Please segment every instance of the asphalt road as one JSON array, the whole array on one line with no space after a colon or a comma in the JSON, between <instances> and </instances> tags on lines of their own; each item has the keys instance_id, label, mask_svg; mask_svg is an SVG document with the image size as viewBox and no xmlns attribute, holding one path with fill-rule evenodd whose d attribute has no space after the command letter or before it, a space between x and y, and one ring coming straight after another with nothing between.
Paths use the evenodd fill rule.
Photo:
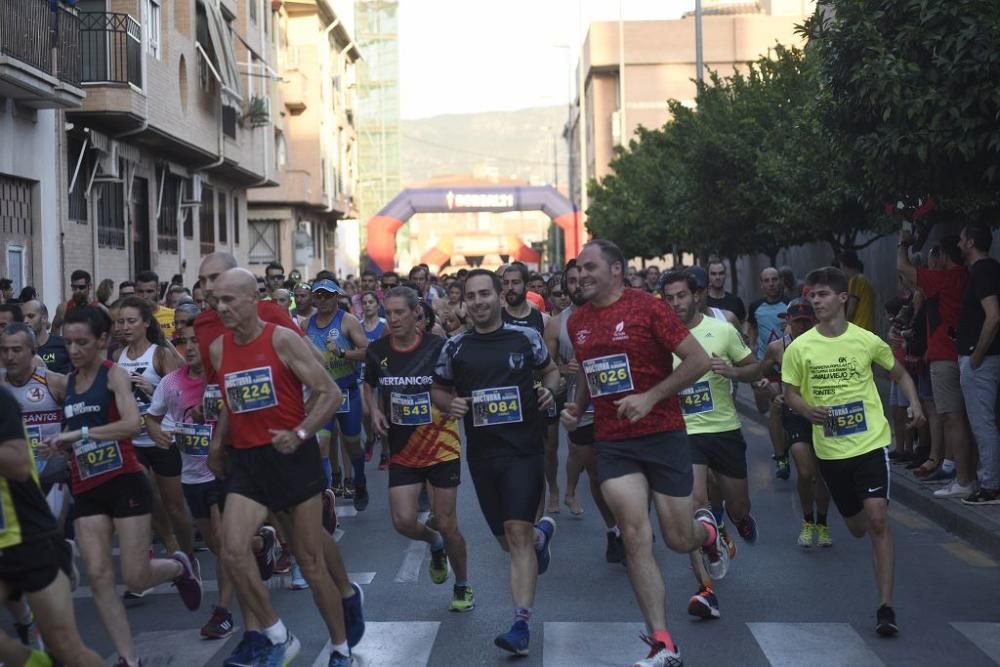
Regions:
<instances>
[{"instance_id":1,"label":"asphalt road","mask_svg":"<svg viewBox=\"0 0 1000 667\"><path fill-rule=\"evenodd\" d=\"M831 514L832 549L803 549L795 545L801 519L793 480L775 481L766 433L760 425L746 420L744 429L749 445L751 496L761 535L757 546L742 544L726 579L716 586L723 618L709 622L688 617L685 604L696 588L686 557L668 552L658 538L655 551L667 583L669 625L688 665L817 667L821 666L942 665L1000 665L1000 569L995 562L896 502L889 508L897 547L896 609L901 635L883 640L874 634L875 594L868 542L851 539L835 511ZM512 660L493 646L492 638L510 625L512 612L507 585L508 564L482 519L470 481L461 485L458 517L469 548L470 578L479 606L469 614L458 615L447 612L451 584L436 586L428 580L426 549L394 533L387 513L386 475L370 465L369 484L373 494L369 509L355 516L345 505L339 542L349 569L365 587L368 630L354 657L357 665L503 665L536 666L629 665L647 651L637 636L643 626L623 566L605 563L603 526L583 483L579 497L587 510L582 518L572 518L566 509L554 516L559 523L550 571L540 579L533 621L530 657ZM238 640L203 641L197 631L207 619L215 594L208 592L201 611L190 614L168 586L129 606L129 620L147 665L219 666ZM326 634L308 592L286 590L284 579L272 579L272 598L281 617L303 643L298 665L325 665ZM79 590L74 604L86 642L109 657L112 652L86 588ZM214 567L210 554L199 554L207 589L214 590Z\"/></svg>"}]
</instances>

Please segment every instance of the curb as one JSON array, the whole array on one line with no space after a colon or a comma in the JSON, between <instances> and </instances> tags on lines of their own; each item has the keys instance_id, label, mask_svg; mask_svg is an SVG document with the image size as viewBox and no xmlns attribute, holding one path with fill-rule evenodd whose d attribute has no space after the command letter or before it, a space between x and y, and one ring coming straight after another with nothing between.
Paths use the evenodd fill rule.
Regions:
<instances>
[{"instance_id":1,"label":"curb","mask_svg":"<svg viewBox=\"0 0 1000 667\"><path fill-rule=\"evenodd\" d=\"M992 558L1000 560L1000 507L995 506L978 508L965 506L957 499L941 499L933 497L933 491L942 485L932 486L915 480L903 471L898 470L899 466L891 466L892 499L898 501L955 536L968 542L973 546L985 552ZM741 414L766 428L769 424L766 416L761 414L742 396L737 396L736 407Z\"/></svg>"}]
</instances>

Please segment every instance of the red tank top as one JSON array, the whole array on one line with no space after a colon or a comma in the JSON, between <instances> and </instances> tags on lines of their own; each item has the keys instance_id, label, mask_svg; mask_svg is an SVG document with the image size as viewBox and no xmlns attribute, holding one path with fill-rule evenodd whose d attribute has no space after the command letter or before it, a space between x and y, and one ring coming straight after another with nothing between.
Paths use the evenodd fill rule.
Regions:
<instances>
[{"instance_id":1,"label":"red tank top","mask_svg":"<svg viewBox=\"0 0 1000 667\"><path fill-rule=\"evenodd\" d=\"M273 346L273 335L276 325L267 322L261 335L249 343L242 345L236 343L231 332L224 334L222 356L218 376L222 381L223 397L229 412L229 426L232 444L236 448L250 448L270 445L273 436L271 430L295 430L304 418L303 388L301 382L279 357Z\"/></svg>"}]
</instances>

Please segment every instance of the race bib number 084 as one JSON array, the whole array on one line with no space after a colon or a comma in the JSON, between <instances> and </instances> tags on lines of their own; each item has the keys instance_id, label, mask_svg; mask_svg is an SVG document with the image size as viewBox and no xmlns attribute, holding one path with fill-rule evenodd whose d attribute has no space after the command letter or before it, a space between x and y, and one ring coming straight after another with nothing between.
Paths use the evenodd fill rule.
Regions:
<instances>
[{"instance_id":1,"label":"race bib number 084","mask_svg":"<svg viewBox=\"0 0 1000 667\"><path fill-rule=\"evenodd\" d=\"M473 426L480 427L523 422L521 399L518 386L510 386L472 391Z\"/></svg>"}]
</instances>

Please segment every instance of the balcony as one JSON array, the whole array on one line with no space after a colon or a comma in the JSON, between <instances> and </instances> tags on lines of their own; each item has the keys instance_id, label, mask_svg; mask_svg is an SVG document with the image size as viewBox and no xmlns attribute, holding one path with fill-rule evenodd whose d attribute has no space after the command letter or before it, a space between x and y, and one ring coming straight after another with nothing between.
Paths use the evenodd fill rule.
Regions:
<instances>
[{"instance_id":1,"label":"balcony","mask_svg":"<svg viewBox=\"0 0 1000 667\"><path fill-rule=\"evenodd\" d=\"M80 89L81 69L80 44L80 19L74 10L59 5L53 12L49 0L0 0L0 97L8 97L32 108L70 108L80 106L85 93Z\"/></svg>"}]
</instances>

